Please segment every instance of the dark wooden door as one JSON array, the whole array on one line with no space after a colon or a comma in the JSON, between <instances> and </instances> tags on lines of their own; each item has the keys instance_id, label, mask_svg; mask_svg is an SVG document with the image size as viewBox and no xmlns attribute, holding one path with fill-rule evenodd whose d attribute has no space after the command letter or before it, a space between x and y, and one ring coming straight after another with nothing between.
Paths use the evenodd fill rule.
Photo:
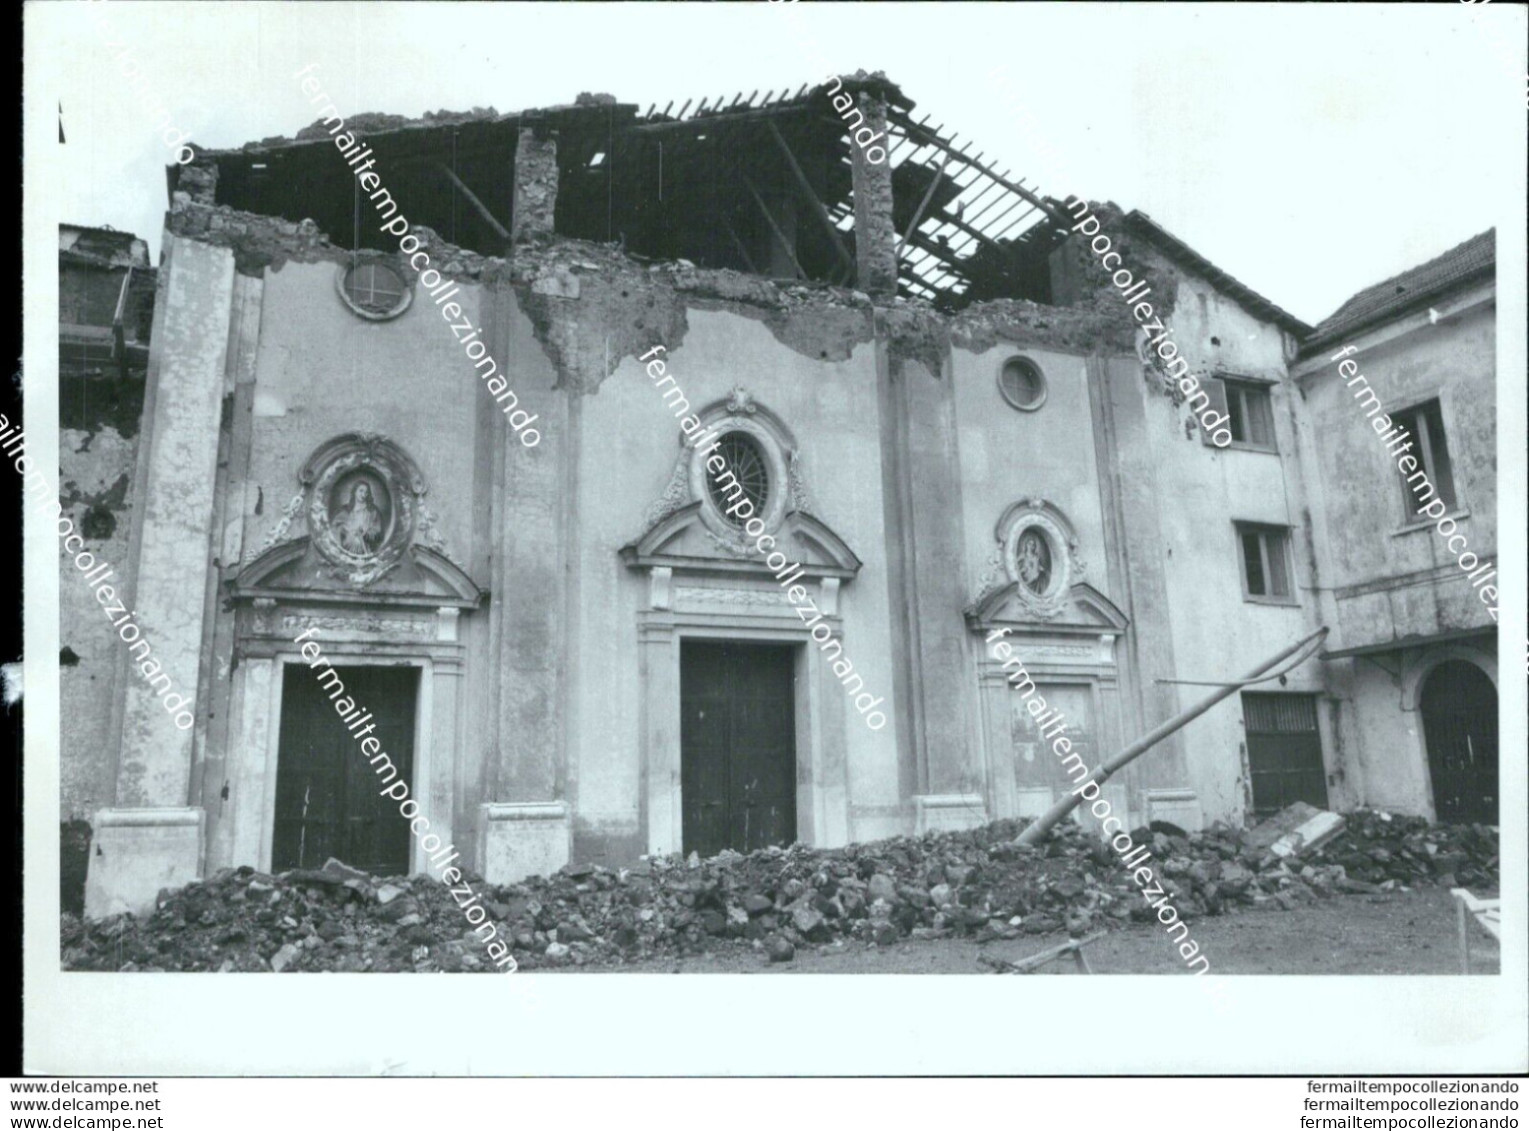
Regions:
<instances>
[{"instance_id":1,"label":"dark wooden door","mask_svg":"<svg viewBox=\"0 0 1529 1131\"><path fill-rule=\"evenodd\" d=\"M729 643L683 642L681 648L682 733L681 740L682 835L684 851L712 855L725 848L746 852L773 844L786 845L796 840L796 777L793 657L791 647Z\"/></svg>"},{"instance_id":2,"label":"dark wooden door","mask_svg":"<svg viewBox=\"0 0 1529 1131\"><path fill-rule=\"evenodd\" d=\"M409 872L410 828L395 799L380 796L388 775L378 773L336 709L331 680L320 681L305 664L287 665L284 675L272 859L273 870L320 867L330 856L378 875L397 875ZM335 667L344 687L342 695L373 715L374 729L366 737L375 737L398 771L396 780L411 782L418 672L413 667Z\"/></svg>"},{"instance_id":3,"label":"dark wooden door","mask_svg":"<svg viewBox=\"0 0 1529 1131\"><path fill-rule=\"evenodd\" d=\"M1489 678L1476 666L1464 661L1448 661L1438 666L1426 677L1420 703L1437 819L1443 823L1498 823L1498 748L1497 693Z\"/></svg>"},{"instance_id":4,"label":"dark wooden door","mask_svg":"<svg viewBox=\"0 0 1529 1131\"><path fill-rule=\"evenodd\" d=\"M1244 692L1242 696L1255 817L1263 818L1299 800L1324 810L1328 803L1325 774L1314 697L1309 695Z\"/></svg>"}]
</instances>

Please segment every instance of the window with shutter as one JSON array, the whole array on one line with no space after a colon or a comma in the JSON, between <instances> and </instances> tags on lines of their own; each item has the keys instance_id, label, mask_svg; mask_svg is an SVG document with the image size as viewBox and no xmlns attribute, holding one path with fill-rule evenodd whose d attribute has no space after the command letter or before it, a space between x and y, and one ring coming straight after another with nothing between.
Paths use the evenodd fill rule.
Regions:
<instances>
[{"instance_id":1,"label":"window with shutter","mask_svg":"<svg viewBox=\"0 0 1529 1131\"><path fill-rule=\"evenodd\" d=\"M1270 387L1259 382L1238 380L1223 377L1219 381L1224 385L1229 419L1228 427L1234 444L1253 449L1276 451Z\"/></svg>"},{"instance_id":2,"label":"window with shutter","mask_svg":"<svg viewBox=\"0 0 1529 1131\"><path fill-rule=\"evenodd\" d=\"M1199 378L1201 387L1209 399L1209 406L1196 412L1196 418L1202 420L1208 417L1210 413L1216 413L1214 420L1229 416L1226 385L1221 379L1209 377ZM1201 442L1213 447L1218 447L1212 437L1217 429L1206 428L1202 421L1199 425ZM1193 399L1198 407L1200 402L1197 394Z\"/></svg>"}]
</instances>

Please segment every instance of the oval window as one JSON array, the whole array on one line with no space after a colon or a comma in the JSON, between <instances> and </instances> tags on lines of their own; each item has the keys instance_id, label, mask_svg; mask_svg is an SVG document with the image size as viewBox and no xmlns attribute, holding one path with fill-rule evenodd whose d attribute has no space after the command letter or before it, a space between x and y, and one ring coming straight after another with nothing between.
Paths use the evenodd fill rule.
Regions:
<instances>
[{"instance_id":1,"label":"oval window","mask_svg":"<svg viewBox=\"0 0 1529 1131\"><path fill-rule=\"evenodd\" d=\"M1004 399L1015 408L1025 411L1033 411L1041 406L1046 398L1047 388L1044 376L1037 364L1025 357L1014 357L1004 362L999 375L999 386Z\"/></svg>"},{"instance_id":2,"label":"oval window","mask_svg":"<svg viewBox=\"0 0 1529 1131\"><path fill-rule=\"evenodd\" d=\"M728 513L730 508L736 508L739 498L747 498L752 505L752 515L764 514L769 495L770 481L767 461L757 441L746 432L734 431L722 437L715 452L724 462L724 469L707 480L711 501L725 520L735 527L743 527L750 515L741 513Z\"/></svg>"}]
</instances>

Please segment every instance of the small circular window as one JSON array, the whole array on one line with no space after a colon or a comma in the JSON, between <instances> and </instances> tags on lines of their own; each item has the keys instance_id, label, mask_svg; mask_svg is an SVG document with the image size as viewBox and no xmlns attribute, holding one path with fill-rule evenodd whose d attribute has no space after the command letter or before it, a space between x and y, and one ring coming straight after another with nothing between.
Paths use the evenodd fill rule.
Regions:
<instances>
[{"instance_id":1,"label":"small circular window","mask_svg":"<svg viewBox=\"0 0 1529 1131\"><path fill-rule=\"evenodd\" d=\"M711 500L726 521L736 527L743 527L751 515L758 516L764 514L769 496L770 478L767 461L756 440L745 432L735 431L722 436L715 454L724 461L724 470L708 476L708 489ZM738 504L744 497L752 504L751 513L746 513Z\"/></svg>"},{"instance_id":2,"label":"small circular window","mask_svg":"<svg viewBox=\"0 0 1529 1131\"><path fill-rule=\"evenodd\" d=\"M347 304L358 314L368 319L384 319L394 317L407 308L412 297L412 290L402 274L388 263L375 259L358 259L344 270L340 279L340 291Z\"/></svg>"},{"instance_id":3,"label":"small circular window","mask_svg":"<svg viewBox=\"0 0 1529 1131\"><path fill-rule=\"evenodd\" d=\"M1044 403L1047 393L1046 381L1039 367L1033 361L1023 357L1014 357L1005 362L1000 371L998 382L1001 393L1006 401L1018 410L1034 411Z\"/></svg>"}]
</instances>

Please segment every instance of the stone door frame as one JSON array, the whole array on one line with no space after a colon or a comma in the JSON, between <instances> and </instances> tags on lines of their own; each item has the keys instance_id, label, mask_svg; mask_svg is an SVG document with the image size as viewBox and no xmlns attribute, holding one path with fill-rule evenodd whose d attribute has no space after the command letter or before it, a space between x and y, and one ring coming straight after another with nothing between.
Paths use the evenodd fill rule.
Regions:
<instances>
[{"instance_id":1,"label":"stone door frame","mask_svg":"<svg viewBox=\"0 0 1529 1131\"><path fill-rule=\"evenodd\" d=\"M431 737L434 664L428 657L400 658L325 650L325 657L333 667L407 667L420 672L414 712L414 748L409 786L410 796L419 798L419 783L429 782L432 762ZM260 825L259 868L267 872L271 870L277 799L277 775L279 771L280 737L285 676L289 667L309 668L307 662L296 652L273 657L274 667L270 697L270 725L262 775L264 788ZM429 817L431 830L439 836L443 827L449 834L450 814L441 822L426 801L421 800L421 815ZM411 835L409 858L411 874L424 870L424 860L417 838ZM356 757L365 757L357 739L354 752Z\"/></svg>"},{"instance_id":2,"label":"stone door frame","mask_svg":"<svg viewBox=\"0 0 1529 1131\"><path fill-rule=\"evenodd\" d=\"M836 846L849 841L849 802L846 728L852 714L844 690L808 629L783 598L761 588L745 590L717 589L715 602L701 595L677 598L680 608L651 608L638 613L639 671L641 690L639 827L648 854L666 854L682 850L680 646L685 639L793 645L796 723L797 839L816 846ZM747 611L729 612L715 607L744 592L755 595ZM841 617L825 614L821 621L843 647ZM824 586L837 591L837 579L828 578ZM835 607L820 597L819 609Z\"/></svg>"},{"instance_id":3,"label":"stone door frame","mask_svg":"<svg viewBox=\"0 0 1529 1131\"><path fill-rule=\"evenodd\" d=\"M262 627L281 625L280 631L240 637L240 661L234 672L230 709L228 775L231 796L225 820L233 823L226 859L208 860L209 868L246 865L269 871L272 859L283 686L287 665L309 666L291 638L303 630L302 623L355 620L355 627L320 631L317 637L325 660L334 667L385 666L418 668L420 672L415 711L414 748L410 793L444 845L453 843L456 789L455 768L461 726L464 647L457 641L458 608L442 608L414 619L398 618L399 610L387 610L394 618L375 622L380 631L368 631L367 615L348 609L301 609L284 605L267 608ZM410 874L428 870L418 837L411 836ZM355 757L365 757L357 741Z\"/></svg>"}]
</instances>

